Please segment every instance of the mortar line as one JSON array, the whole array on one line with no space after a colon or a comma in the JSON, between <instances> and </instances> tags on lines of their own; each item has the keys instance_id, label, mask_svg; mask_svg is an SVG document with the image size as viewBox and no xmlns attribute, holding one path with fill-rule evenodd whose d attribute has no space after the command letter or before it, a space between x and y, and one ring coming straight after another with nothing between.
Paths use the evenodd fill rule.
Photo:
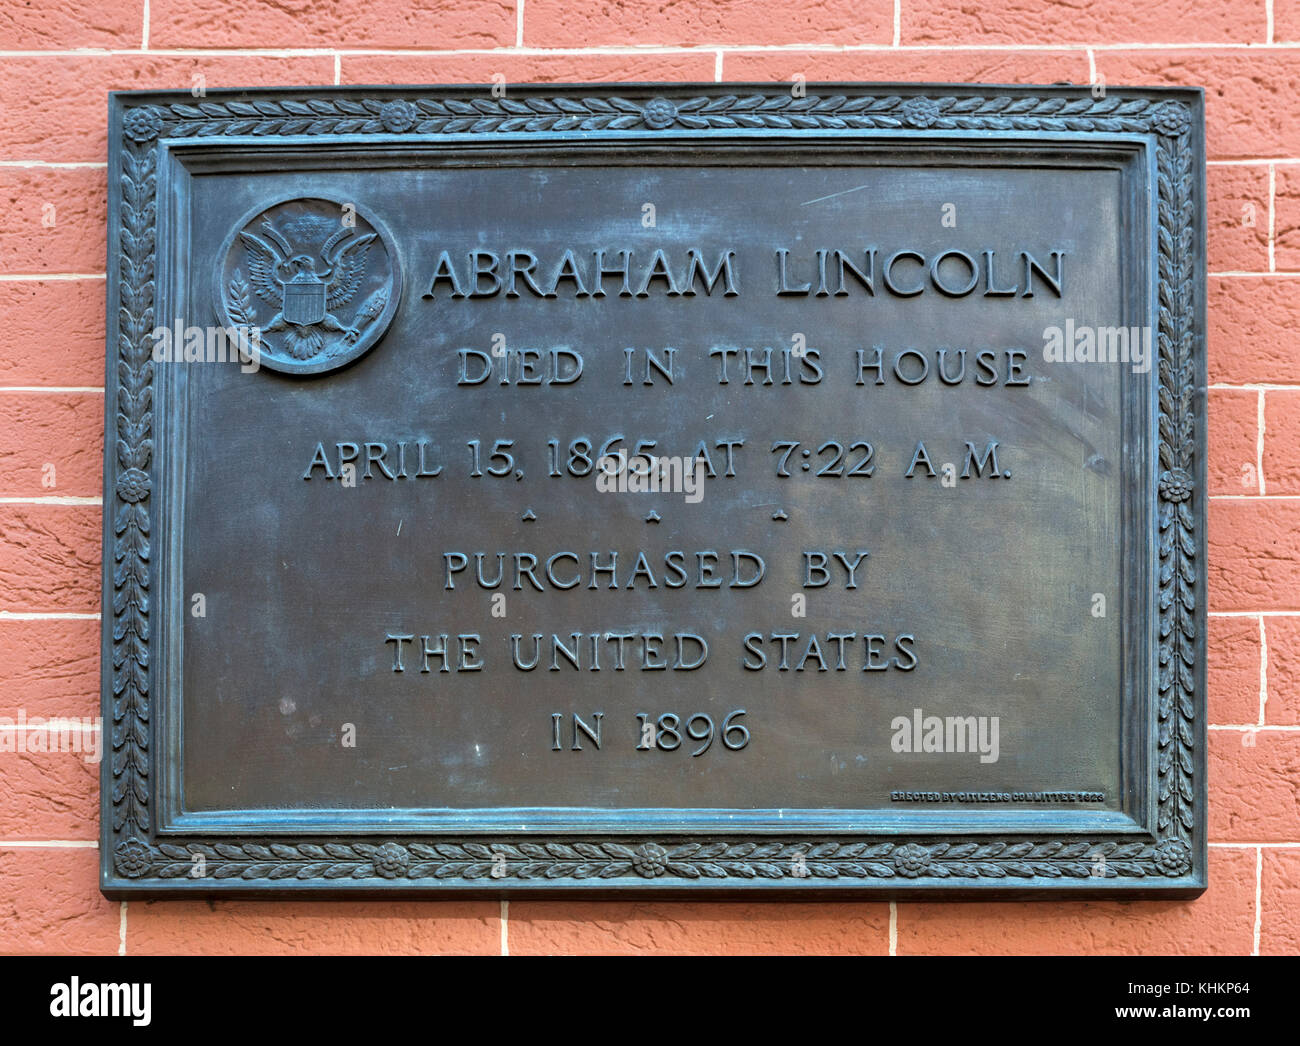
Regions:
<instances>
[{"instance_id":1,"label":"mortar line","mask_svg":"<svg viewBox=\"0 0 1300 1046\"><path fill-rule=\"evenodd\" d=\"M1211 617L1252 617L1261 616L1291 617L1300 616L1300 610L1266 610L1244 611L1219 611L1207 610L1207 614Z\"/></svg>"},{"instance_id":2,"label":"mortar line","mask_svg":"<svg viewBox=\"0 0 1300 1046\"><path fill-rule=\"evenodd\" d=\"M890 900L889 907L889 929L888 954L891 956L897 956L897 902Z\"/></svg>"},{"instance_id":3,"label":"mortar line","mask_svg":"<svg viewBox=\"0 0 1300 1046\"><path fill-rule=\"evenodd\" d=\"M102 732L102 724L93 721L88 723L82 721L82 717L64 716L46 717L36 716L26 720L22 726L0 722L0 734L8 735L29 734L40 734L49 732L93 734ZM39 720L45 725L39 726L32 725L33 720ZM64 754L59 751L33 754ZM83 717L95 720L99 717Z\"/></svg>"},{"instance_id":4,"label":"mortar line","mask_svg":"<svg viewBox=\"0 0 1300 1046\"><path fill-rule=\"evenodd\" d=\"M1284 271L1280 270L1268 271L1256 271L1231 270L1225 271L1209 272L1208 276L1217 278L1234 277L1293 277L1300 276L1300 271Z\"/></svg>"},{"instance_id":5,"label":"mortar line","mask_svg":"<svg viewBox=\"0 0 1300 1046\"><path fill-rule=\"evenodd\" d=\"M863 44L792 43L775 45L755 45L709 41L683 46L667 44L617 45L577 47L546 47L511 44L482 48L401 48L381 47L336 49L346 55L392 55L440 57L470 55L558 55L562 56L707 53L719 49L729 53L765 53L798 52L845 54L900 51L933 53L937 56L954 52L1074 52L1091 49L1096 52L1173 50L1278 52L1283 53L1300 49L1300 41L1273 44L1212 42L1151 43L1147 42L1077 42L1066 44L973 44L953 45L873 43ZM221 48L173 47L148 49L148 54L163 57L329 57L337 50L330 47L241 47ZM139 56L143 48L86 47L58 49L0 49L0 58L34 58Z\"/></svg>"},{"instance_id":6,"label":"mortar line","mask_svg":"<svg viewBox=\"0 0 1300 1046\"><path fill-rule=\"evenodd\" d=\"M502 899L500 903L500 954L503 956L509 956L508 932L508 915L509 903L507 899Z\"/></svg>"},{"instance_id":7,"label":"mortar line","mask_svg":"<svg viewBox=\"0 0 1300 1046\"><path fill-rule=\"evenodd\" d=\"M1268 166L1269 193L1268 236L1268 255L1270 272L1276 271L1275 248L1275 232L1276 222L1275 218L1276 206L1276 167L1271 161Z\"/></svg>"},{"instance_id":8,"label":"mortar line","mask_svg":"<svg viewBox=\"0 0 1300 1046\"><path fill-rule=\"evenodd\" d=\"M0 610L0 621L13 620L99 620L101 617L100 613L70 612L24 612Z\"/></svg>"},{"instance_id":9,"label":"mortar line","mask_svg":"<svg viewBox=\"0 0 1300 1046\"><path fill-rule=\"evenodd\" d=\"M1259 495L1266 496L1265 478L1263 468L1263 462L1265 431L1265 392L1261 389L1258 394L1257 409L1257 442L1256 449L1257 459L1256 463Z\"/></svg>"},{"instance_id":10,"label":"mortar line","mask_svg":"<svg viewBox=\"0 0 1300 1046\"><path fill-rule=\"evenodd\" d=\"M21 274L0 274L0 282L28 282L51 281L93 280L105 280L106 273L23 273Z\"/></svg>"},{"instance_id":11,"label":"mortar line","mask_svg":"<svg viewBox=\"0 0 1300 1046\"><path fill-rule=\"evenodd\" d=\"M0 168L33 169L103 169L107 167L106 162L90 161L55 161L33 160L0 160Z\"/></svg>"},{"instance_id":12,"label":"mortar line","mask_svg":"<svg viewBox=\"0 0 1300 1046\"><path fill-rule=\"evenodd\" d=\"M1253 946L1252 955L1256 956L1260 955L1260 950L1262 915L1262 847L1256 847L1256 868L1255 905L1253 935Z\"/></svg>"},{"instance_id":13,"label":"mortar line","mask_svg":"<svg viewBox=\"0 0 1300 1046\"><path fill-rule=\"evenodd\" d=\"M1276 494L1270 495L1262 494L1244 494L1240 495L1232 494L1218 494L1209 496L1209 500L1213 501L1220 500L1233 500L1276 501L1300 500L1300 494L1284 495Z\"/></svg>"},{"instance_id":14,"label":"mortar line","mask_svg":"<svg viewBox=\"0 0 1300 1046\"><path fill-rule=\"evenodd\" d=\"M1274 724L1263 724L1251 723L1249 724L1208 724L1207 728L1211 730L1261 732L1300 732L1300 725Z\"/></svg>"},{"instance_id":15,"label":"mortar line","mask_svg":"<svg viewBox=\"0 0 1300 1046\"><path fill-rule=\"evenodd\" d=\"M1234 384L1222 382L1208 384L1208 389L1214 389L1248 391L1252 390L1261 391L1270 391L1274 390L1287 391L1294 391L1300 388L1300 382L1293 384L1282 384L1249 382L1238 384Z\"/></svg>"},{"instance_id":16,"label":"mortar line","mask_svg":"<svg viewBox=\"0 0 1300 1046\"><path fill-rule=\"evenodd\" d=\"M1259 722L1261 726L1265 725L1266 719L1267 685L1267 666L1268 665L1266 631L1262 614L1259 618L1260 648L1261 646L1260 669L1259 712Z\"/></svg>"},{"instance_id":17,"label":"mortar line","mask_svg":"<svg viewBox=\"0 0 1300 1046\"><path fill-rule=\"evenodd\" d=\"M65 506L92 505L102 505L102 496L0 496L0 504L31 505L45 504Z\"/></svg>"},{"instance_id":18,"label":"mortar line","mask_svg":"<svg viewBox=\"0 0 1300 1046\"><path fill-rule=\"evenodd\" d=\"M127 954L127 916L128 902L123 900L120 904L120 916L118 956L124 956Z\"/></svg>"}]
</instances>

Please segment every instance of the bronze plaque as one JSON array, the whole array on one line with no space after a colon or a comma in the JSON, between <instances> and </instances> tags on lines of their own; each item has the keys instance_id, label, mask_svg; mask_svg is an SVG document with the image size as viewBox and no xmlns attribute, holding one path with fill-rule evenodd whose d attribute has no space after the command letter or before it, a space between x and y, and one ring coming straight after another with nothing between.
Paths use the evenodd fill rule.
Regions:
<instances>
[{"instance_id":1,"label":"bronze plaque","mask_svg":"<svg viewBox=\"0 0 1300 1046\"><path fill-rule=\"evenodd\" d=\"M643 892L941 895L1194 895L1206 887L1204 756L1204 113L1199 90L837 84L325 89L112 96L105 484L104 704L114 732L103 780L103 888L111 897L178 892L272 894Z\"/></svg>"}]
</instances>

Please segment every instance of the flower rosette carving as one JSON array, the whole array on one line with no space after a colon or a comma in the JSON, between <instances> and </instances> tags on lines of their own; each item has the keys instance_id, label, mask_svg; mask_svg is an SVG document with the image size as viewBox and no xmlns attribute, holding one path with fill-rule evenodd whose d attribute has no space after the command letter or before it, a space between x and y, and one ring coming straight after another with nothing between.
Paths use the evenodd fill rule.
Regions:
<instances>
[{"instance_id":1,"label":"flower rosette carving","mask_svg":"<svg viewBox=\"0 0 1300 1046\"><path fill-rule=\"evenodd\" d=\"M147 844L138 839L130 838L119 843L114 850L114 866L124 876L134 879L144 876L151 868L153 860L153 852Z\"/></svg>"},{"instance_id":2,"label":"flower rosette carving","mask_svg":"<svg viewBox=\"0 0 1300 1046\"><path fill-rule=\"evenodd\" d=\"M926 129L932 127L940 117L940 108L934 100L924 97L914 97L906 100L903 104L901 109L903 121L909 126L920 129Z\"/></svg>"},{"instance_id":3,"label":"flower rosette carving","mask_svg":"<svg viewBox=\"0 0 1300 1046\"><path fill-rule=\"evenodd\" d=\"M151 142L159 136L163 125L162 118L157 109L149 106L131 108L123 116L123 130L126 136L135 143L142 144Z\"/></svg>"},{"instance_id":4,"label":"flower rosette carving","mask_svg":"<svg viewBox=\"0 0 1300 1046\"><path fill-rule=\"evenodd\" d=\"M1157 106L1153 112L1151 120L1153 128L1160 134L1174 137L1178 137L1188 132L1191 125L1191 115L1186 105L1176 102L1165 102Z\"/></svg>"},{"instance_id":5,"label":"flower rosette carving","mask_svg":"<svg viewBox=\"0 0 1300 1046\"><path fill-rule=\"evenodd\" d=\"M117 495L126 503L135 504L145 499L150 493L151 485L148 473L138 468L131 467L125 469L119 473L115 487Z\"/></svg>"},{"instance_id":6,"label":"flower rosette carving","mask_svg":"<svg viewBox=\"0 0 1300 1046\"><path fill-rule=\"evenodd\" d=\"M385 878L395 878L405 875L411 864L411 855L404 847L392 842L387 842L376 848L372 855L372 861L377 874Z\"/></svg>"},{"instance_id":7,"label":"flower rosette carving","mask_svg":"<svg viewBox=\"0 0 1300 1046\"><path fill-rule=\"evenodd\" d=\"M1158 483L1158 491L1161 498L1168 502L1177 504L1188 501L1192 495L1194 487L1194 482L1189 472L1182 468L1175 468L1165 471L1160 475Z\"/></svg>"},{"instance_id":8,"label":"flower rosette carving","mask_svg":"<svg viewBox=\"0 0 1300 1046\"><path fill-rule=\"evenodd\" d=\"M893 855L893 865L898 874L907 878L916 878L924 874L930 867L932 859L930 851L920 845L909 843L898 848Z\"/></svg>"},{"instance_id":9,"label":"flower rosette carving","mask_svg":"<svg viewBox=\"0 0 1300 1046\"><path fill-rule=\"evenodd\" d=\"M660 97L653 99L647 103L643 111L643 119L647 127L658 130L667 128L676 121L678 113L676 105L668 99Z\"/></svg>"},{"instance_id":10,"label":"flower rosette carving","mask_svg":"<svg viewBox=\"0 0 1300 1046\"><path fill-rule=\"evenodd\" d=\"M1180 840L1173 839L1162 842L1155 849L1153 856L1154 863L1159 872L1168 877L1178 877L1186 875L1192 868L1192 856L1190 848Z\"/></svg>"},{"instance_id":11,"label":"flower rosette carving","mask_svg":"<svg viewBox=\"0 0 1300 1046\"><path fill-rule=\"evenodd\" d=\"M654 878L664 874L667 869L668 857L668 851L663 847L654 843L647 843L633 850L631 860L632 866L638 875L647 878Z\"/></svg>"},{"instance_id":12,"label":"flower rosette carving","mask_svg":"<svg viewBox=\"0 0 1300 1046\"><path fill-rule=\"evenodd\" d=\"M404 100L395 100L384 105L380 110L379 118L385 130L394 133L402 133L407 131L417 123L419 118L418 112L411 104Z\"/></svg>"}]
</instances>

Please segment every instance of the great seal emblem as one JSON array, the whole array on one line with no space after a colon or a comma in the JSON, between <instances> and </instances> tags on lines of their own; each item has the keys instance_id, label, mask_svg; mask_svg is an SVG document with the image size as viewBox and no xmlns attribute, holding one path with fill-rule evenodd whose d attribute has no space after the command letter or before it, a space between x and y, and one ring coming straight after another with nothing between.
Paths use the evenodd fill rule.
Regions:
<instances>
[{"instance_id":1,"label":"great seal emblem","mask_svg":"<svg viewBox=\"0 0 1300 1046\"><path fill-rule=\"evenodd\" d=\"M255 327L260 333L260 364L285 373L316 374L336 369L358 358L381 338L396 311L401 289L399 264L394 244L376 219L365 217L354 204L322 197L298 197L265 206L248 215L235 227L217 261L215 296L218 317L225 327Z\"/></svg>"}]
</instances>

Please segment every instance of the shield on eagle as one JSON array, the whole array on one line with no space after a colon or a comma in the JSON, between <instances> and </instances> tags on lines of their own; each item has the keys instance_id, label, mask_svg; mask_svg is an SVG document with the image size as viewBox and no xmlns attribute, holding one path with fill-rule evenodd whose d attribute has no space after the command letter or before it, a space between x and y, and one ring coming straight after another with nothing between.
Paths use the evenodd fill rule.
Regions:
<instances>
[{"instance_id":1,"label":"shield on eagle","mask_svg":"<svg viewBox=\"0 0 1300 1046\"><path fill-rule=\"evenodd\" d=\"M325 282L307 273L299 273L291 280L283 284L283 317L286 322L300 326L307 326L321 322L326 316L326 293L327 287Z\"/></svg>"}]
</instances>

